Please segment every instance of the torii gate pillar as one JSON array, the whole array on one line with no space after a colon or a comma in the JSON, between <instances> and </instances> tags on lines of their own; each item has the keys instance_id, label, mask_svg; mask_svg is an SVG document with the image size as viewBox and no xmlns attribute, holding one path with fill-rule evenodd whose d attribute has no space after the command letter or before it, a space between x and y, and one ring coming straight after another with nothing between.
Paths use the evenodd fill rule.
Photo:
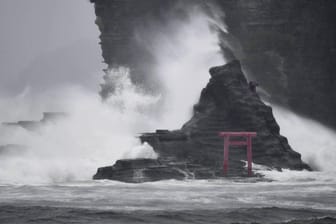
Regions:
<instances>
[{"instance_id":1,"label":"torii gate pillar","mask_svg":"<svg viewBox=\"0 0 336 224\"><path fill-rule=\"evenodd\" d=\"M252 174L252 137L254 137L258 134L255 132L220 132L219 135L224 138L224 158L223 167L224 175L227 175L228 168L229 162L229 147L230 145L235 146L239 146L246 145L247 147L247 151L248 171L248 175L251 176ZM245 137L245 141L232 141L231 142L230 137Z\"/></svg>"}]
</instances>

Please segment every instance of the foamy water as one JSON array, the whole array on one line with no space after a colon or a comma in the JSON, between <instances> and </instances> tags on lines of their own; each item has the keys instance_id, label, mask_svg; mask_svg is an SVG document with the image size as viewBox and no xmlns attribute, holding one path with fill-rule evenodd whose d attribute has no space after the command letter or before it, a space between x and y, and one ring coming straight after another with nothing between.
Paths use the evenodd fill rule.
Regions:
<instances>
[{"instance_id":1,"label":"foamy water","mask_svg":"<svg viewBox=\"0 0 336 224\"><path fill-rule=\"evenodd\" d=\"M282 174L268 173L269 176L276 177L277 181L269 182L264 182L254 178L246 179L199 180L179 181L170 180L150 183L136 184L130 184L111 181L99 181L64 183L65 184L32 186L1 186L0 197L0 203L5 204L10 204L70 207L79 208L125 211L140 210L161 210L170 211L183 210L220 209L278 207L296 209L304 208L330 210L336 211L336 183L335 179L324 179L321 173L322 180L315 174L305 173L295 174L287 172ZM286 174L287 178L280 178L278 176Z\"/></svg>"},{"instance_id":2,"label":"foamy water","mask_svg":"<svg viewBox=\"0 0 336 224\"><path fill-rule=\"evenodd\" d=\"M277 106L273 106L273 112L275 117L277 121L280 126L280 130L281 134L287 137L292 148L302 154L302 159L310 164L314 168L318 170L325 171L335 171L334 161L336 161L336 131L324 126L318 122L311 119L300 116L286 109Z\"/></svg>"},{"instance_id":3,"label":"foamy water","mask_svg":"<svg viewBox=\"0 0 336 224\"><path fill-rule=\"evenodd\" d=\"M141 145L136 137L141 132L152 131L158 128L178 128L190 117L193 104L197 101L201 90L209 80L208 69L212 66L224 64L226 60L220 55L219 41L216 29L226 32L226 26L218 21L224 12L217 12L213 6L211 16L198 7L191 7L187 13L189 20L173 19L163 26L155 24L137 32L137 39L144 45L156 60L152 69L163 87L158 93L152 94L131 82L132 70L126 67L115 67L108 72L106 80L115 90L105 102L101 101L97 92L78 86L64 86L36 95L28 87L15 97L0 97L0 122L41 119L41 114L46 111L67 112L67 117L58 122L45 125L39 130L34 132L19 128L0 127L0 145L17 144L27 146L21 153L0 153L0 223L66 223L72 221L79 223L110 223L117 220L121 223L157 223L171 223L172 218L179 223L239 222L250 223L256 221L263 223L287 221L295 218L306 219L324 216L336 216L336 174L333 165L336 158L336 135L334 131L316 122L299 116L283 108L273 106L275 116L281 128L281 133L288 138L293 149L301 153L304 160L320 171L316 172L284 170L280 173L254 163L254 171L264 174L264 178L240 178L209 180L162 181L150 183L132 184L110 181L92 181L92 176L98 167L112 164L119 158L157 158L156 154L148 144Z\"/></svg>"},{"instance_id":4,"label":"foamy water","mask_svg":"<svg viewBox=\"0 0 336 224\"><path fill-rule=\"evenodd\" d=\"M0 97L0 122L24 120L39 120L42 113L46 111L66 112L68 116L60 122L47 124L36 132L31 132L21 128L0 127L0 145L17 144L27 147L24 152L14 155L0 155L0 184L42 184L69 181L79 181L90 180L98 167L113 164L117 159L128 158L156 158L157 156L148 144L141 145L136 137L142 132L153 131L158 128L179 128L191 115L193 104L197 102L201 90L206 84L209 78L208 71L210 66L225 63L220 53L218 34L211 28L217 24L201 8L192 6L186 13L189 19L173 19L159 30L151 30L155 27L146 27L143 32L139 32L138 40L143 42L144 47L151 44L150 51L157 61L153 69L157 77L163 84L163 89L157 93L153 94L132 82L130 77L138 75L126 67L115 67L109 70L104 80L113 90L104 103L99 97L98 93L79 86L66 86L46 91L37 95L28 88L13 98ZM155 35L147 36L141 33L151 33L157 31Z\"/></svg>"},{"instance_id":5,"label":"foamy water","mask_svg":"<svg viewBox=\"0 0 336 224\"><path fill-rule=\"evenodd\" d=\"M273 182L260 181L252 178L245 180L238 179L202 181L189 180L180 182L176 181L165 181L135 185L106 181L89 181L99 166L110 165L120 158L156 158L157 156L148 144L141 145L135 136L144 131L151 131L157 128L179 128L190 116L192 107L209 78L208 71L209 67L226 63L220 53L218 36L213 27L226 32L225 24L217 23L216 16L210 17L198 7L192 7L188 14L189 20L173 19L150 37L139 31L137 38L148 48L156 59L156 63L153 69L163 84L162 94L151 94L132 83L130 78L132 71L125 67L116 67L110 70L105 81L110 83L115 92L103 103L96 92L80 87L68 86L47 92L43 95L36 96L27 89L14 98L0 98L1 121L12 121L29 119L38 120L43 111L63 111L69 115L63 120L46 125L36 132L31 132L21 128L0 127L0 144L16 144L28 146L24 152L14 155L1 155L0 160L1 203L27 203L50 205L120 209L199 209L205 206L209 208L255 207L261 206L304 207L330 209L334 209L335 175L333 164L336 158L336 135L334 131L316 122L299 116L285 109L274 106L274 114L281 127L281 133L287 137L292 148L301 153L303 160L320 170L319 172L293 171L286 170L282 172L274 171L255 165L254 169ZM148 33L152 34L158 26L146 27ZM319 133L318 139L314 133Z\"/></svg>"}]
</instances>

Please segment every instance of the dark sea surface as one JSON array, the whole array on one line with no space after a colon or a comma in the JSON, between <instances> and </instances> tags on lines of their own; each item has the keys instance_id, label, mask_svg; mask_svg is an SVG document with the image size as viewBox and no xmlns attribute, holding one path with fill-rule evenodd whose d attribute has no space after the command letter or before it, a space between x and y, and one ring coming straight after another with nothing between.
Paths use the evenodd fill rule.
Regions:
<instances>
[{"instance_id":1,"label":"dark sea surface","mask_svg":"<svg viewBox=\"0 0 336 224\"><path fill-rule=\"evenodd\" d=\"M312 172L299 172L287 171L283 172L265 171L268 179L249 178L245 179L197 180L176 181L172 180L138 184L130 184L111 181L88 181L33 185L24 185L14 184L0 185L0 224L15 223L287 223L294 220L302 220L294 223L336 223L336 179L332 173Z\"/></svg>"},{"instance_id":2,"label":"dark sea surface","mask_svg":"<svg viewBox=\"0 0 336 224\"><path fill-rule=\"evenodd\" d=\"M335 212L321 211L317 210L287 209L274 207L266 208L247 208L237 209L199 210L159 211L161 210L146 211L138 210L121 212L123 211L84 209L57 207L24 206L2 205L0 213L0 222L4 224L11 223L93 223L101 224L110 223L162 223L166 224L173 223L248 223L273 223L286 222L290 220L300 220L304 223L315 220L319 220L320 222L314 221L318 224L324 220L329 221L326 223L336 223L336 219L331 217L336 217Z\"/></svg>"}]
</instances>

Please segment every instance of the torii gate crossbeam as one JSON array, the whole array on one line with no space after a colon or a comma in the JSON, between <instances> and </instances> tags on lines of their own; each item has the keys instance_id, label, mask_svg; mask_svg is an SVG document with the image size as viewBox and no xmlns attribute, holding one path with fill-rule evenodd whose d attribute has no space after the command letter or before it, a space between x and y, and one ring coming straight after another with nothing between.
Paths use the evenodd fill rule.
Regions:
<instances>
[{"instance_id":1,"label":"torii gate crossbeam","mask_svg":"<svg viewBox=\"0 0 336 224\"><path fill-rule=\"evenodd\" d=\"M252 174L252 137L254 137L258 134L255 132L220 132L219 135L220 136L224 138L224 158L223 167L224 175L227 175L228 168L229 162L229 146L247 146L247 151L248 171L248 175L251 176ZM230 137L245 137L245 141L234 141L230 140Z\"/></svg>"}]
</instances>

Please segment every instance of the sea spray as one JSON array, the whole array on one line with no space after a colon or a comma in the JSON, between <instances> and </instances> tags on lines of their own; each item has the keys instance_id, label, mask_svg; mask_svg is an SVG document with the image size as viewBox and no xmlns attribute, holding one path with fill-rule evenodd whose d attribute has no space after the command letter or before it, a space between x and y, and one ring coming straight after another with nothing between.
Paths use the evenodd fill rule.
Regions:
<instances>
[{"instance_id":1,"label":"sea spray","mask_svg":"<svg viewBox=\"0 0 336 224\"><path fill-rule=\"evenodd\" d=\"M160 94L150 94L144 89L131 82L130 77L133 71L126 67L113 67L108 71L105 80L115 89L103 103L97 93L77 86L66 87L50 91L46 91L43 95L37 96L30 94L29 88L14 98L8 99L0 98L1 122L31 119L38 120L44 111L63 111L69 114L67 118L57 123L47 125L37 132L30 132L21 128L14 129L2 126L0 130L0 145L13 144L25 145L29 148L19 156L12 156L0 155L0 183L44 183L88 179L94 174L97 167L113 164L115 160L123 158L156 158L157 156L148 144L141 145L136 137L141 132L152 131L158 128L179 128L190 116L193 104L197 101L201 90L206 84L209 78L208 69L215 65L225 64L225 60L220 53L218 31L226 32L224 24L216 24L216 16L212 16L201 7L192 7L190 11L186 11L187 19L172 18L165 26L150 26L139 32L137 37L140 42L152 52L156 60L154 70L163 87ZM335 133L319 124L313 121L299 117L291 112L278 107L274 107L275 116L281 127L281 133L287 137L293 149L301 153L304 160L314 167L323 170L332 170L335 157ZM319 134L319 138L315 137L313 130Z\"/></svg>"},{"instance_id":2,"label":"sea spray","mask_svg":"<svg viewBox=\"0 0 336 224\"><path fill-rule=\"evenodd\" d=\"M273 106L273 111L276 119L280 126L280 130L281 134L287 137L290 144L294 150L298 151L302 155L302 159L306 162L316 170L325 171L334 171L335 169L334 165L336 160L336 132L330 128L326 127L320 123L311 119L300 116L289 110L278 106Z\"/></svg>"},{"instance_id":3,"label":"sea spray","mask_svg":"<svg viewBox=\"0 0 336 224\"><path fill-rule=\"evenodd\" d=\"M181 9L184 13L183 18L174 16L173 11L169 20L163 27L161 23L154 23L138 29L136 34L138 42L148 50L156 60L153 69L162 86L161 92L163 96L161 110L161 121L158 128L166 128L173 129L180 128L190 117L192 113L192 107L197 101L200 95L201 90L205 87L209 79L208 71L210 67L217 65L224 65L226 62L221 53L219 36L218 31L227 32L225 24L221 20L215 20L222 16L209 5L201 5L189 3L181 3L174 10Z\"/></svg>"},{"instance_id":4,"label":"sea spray","mask_svg":"<svg viewBox=\"0 0 336 224\"><path fill-rule=\"evenodd\" d=\"M288 109L275 105L268 104L272 106L274 115L280 127L280 133L285 136L293 149L301 154L303 161L307 163L313 168L314 172L306 171L308 170L298 171L283 169L281 172L270 167L261 166L260 164L253 164L253 168L254 172L261 173L265 178L276 181L280 184L289 185L295 185L299 183L312 185L323 184L336 184L336 173L334 167L334 162L336 158L336 132L316 121L299 115Z\"/></svg>"},{"instance_id":5,"label":"sea spray","mask_svg":"<svg viewBox=\"0 0 336 224\"><path fill-rule=\"evenodd\" d=\"M221 29L219 25L204 8L195 6L185 11L187 18L182 19L170 18L167 24L160 24L160 29L156 26L149 26L138 32L138 39L145 47L149 47L155 59L154 73L161 82L163 87L158 94L149 94L147 90L131 82L130 76L136 76L133 70L126 67L115 66L108 70L104 80L112 90L103 103L99 97L98 93L79 87L70 86L47 91L37 96L30 93L29 88L15 100L2 98L0 107L5 110L1 117L1 121L38 120L43 111L59 111L68 113L68 117L57 123L47 124L36 132L31 132L21 128L15 128L1 127L0 144L18 144L28 147L21 155L9 157L5 155L0 155L0 183L44 183L91 179L97 168L101 166L112 165L117 159L128 158L139 158L143 157L156 158L157 156L148 144L141 145L136 137L141 132L152 131L158 128L179 128L190 116L193 104L197 101L201 90L209 80L208 70L211 66L226 63L220 53L218 34L214 28ZM147 33L152 35L143 35Z\"/></svg>"},{"instance_id":6,"label":"sea spray","mask_svg":"<svg viewBox=\"0 0 336 224\"><path fill-rule=\"evenodd\" d=\"M28 131L22 128L1 126L0 144L17 144L27 146L26 150L19 155L15 156L0 155L0 183L44 183L91 179L98 166L111 165L116 159L124 158L128 151L136 147L138 157L156 157L149 145L141 147L139 141L136 136L139 132L151 130L155 125L148 116L139 109L155 103L158 98L145 95L130 83L127 68L123 76L115 80L119 89L117 94L110 97L109 102L103 103L96 92L91 91L78 87L67 87L34 99L32 95L26 94L21 98L21 108L26 101L24 110L28 112L30 107L47 109L52 108L58 111L63 111L67 113L67 117L59 122L47 124L35 132ZM16 107L7 101L8 105L1 105L9 111L15 111ZM114 72L120 72L120 70L111 70L112 76Z\"/></svg>"}]
</instances>

